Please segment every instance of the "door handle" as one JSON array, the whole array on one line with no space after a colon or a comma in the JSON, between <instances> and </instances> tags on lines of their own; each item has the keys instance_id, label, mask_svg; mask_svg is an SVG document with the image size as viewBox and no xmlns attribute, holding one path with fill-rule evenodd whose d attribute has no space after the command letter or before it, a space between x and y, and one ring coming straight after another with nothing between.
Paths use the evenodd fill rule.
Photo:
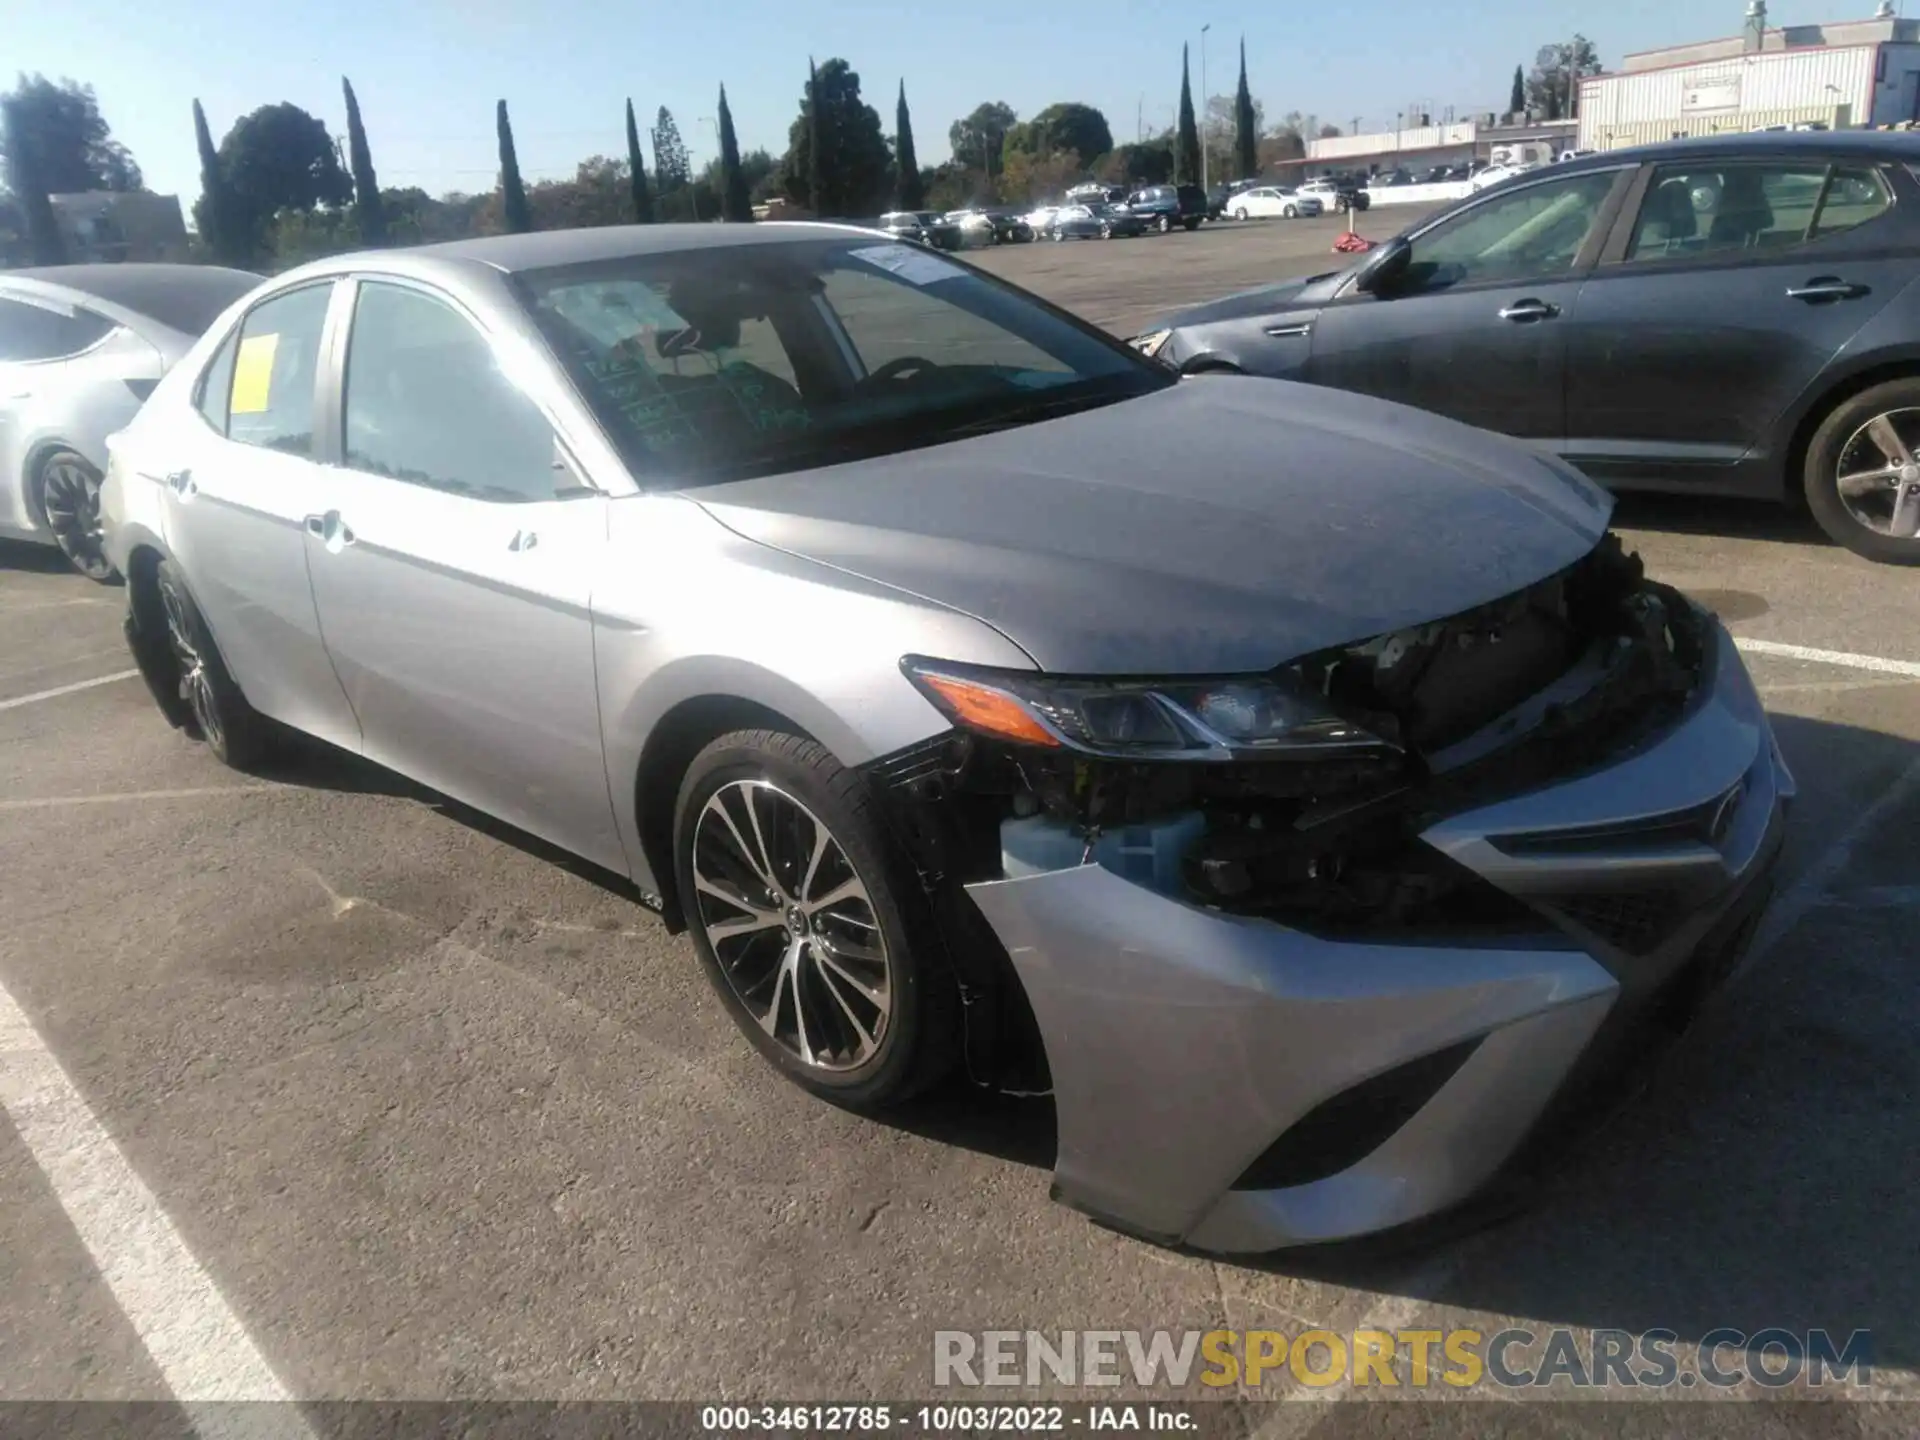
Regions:
<instances>
[{"instance_id":1,"label":"door handle","mask_svg":"<svg viewBox=\"0 0 1920 1440\"><path fill-rule=\"evenodd\" d=\"M1559 313L1558 307L1535 298L1525 298L1514 302L1498 311L1498 318L1516 323L1530 323L1554 317Z\"/></svg>"},{"instance_id":2,"label":"door handle","mask_svg":"<svg viewBox=\"0 0 1920 1440\"><path fill-rule=\"evenodd\" d=\"M337 553L344 548L355 543L356 537L349 526L343 521L338 511L330 511L322 515L311 514L304 517L304 527L308 533L321 539L326 549L331 553Z\"/></svg>"},{"instance_id":3,"label":"door handle","mask_svg":"<svg viewBox=\"0 0 1920 1440\"><path fill-rule=\"evenodd\" d=\"M537 533L529 530L522 530L515 533L508 546L509 550L515 552L524 552L533 548L538 544L538 538Z\"/></svg>"},{"instance_id":4,"label":"door handle","mask_svg":"<svg viewBox=\"0 0 1920 1440\"><path fill-rule=\"evenodd\" d=\"M1820 303L1837 300L1859 298L1869 294L1869 287L1830 276L1822 276L1811 279L1804 285L1787 288L1786 296L1808 303Z\"/></svg>"},{"instance_id":5,"label":"door handle","mask_svg":"<svg viewBox=\"0 0 1920 1440\"><path fill-rule=\"evenodd\" d=\"M326 528L325 516L316 514L311 514L304 517L304 525L307 532L317 537L324 536Z\"/></svg>"},{"instance_id":6,"label":"door handle","mask_svg":"<svg viewBox=\"0 0 1920 1440\"><path fill-rule=\"evenodd\" d=\"M190 470L182 469L167 473L164 478L168 487L183 497L190 496L197 492Z\"/></svg>"}]
</instances>

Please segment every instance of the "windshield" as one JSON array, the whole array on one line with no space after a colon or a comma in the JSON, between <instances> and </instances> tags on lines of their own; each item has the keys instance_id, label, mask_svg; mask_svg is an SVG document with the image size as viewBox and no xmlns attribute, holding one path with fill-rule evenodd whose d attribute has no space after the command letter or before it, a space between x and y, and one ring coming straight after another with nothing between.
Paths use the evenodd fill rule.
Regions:
<instances>
[{"instance_id":1,"label":"windshield","mask_svg":"<svg viewBox=\"0 0 1920 1440\"><path fill-rule=\"evenodd\" d=\"M1175 377L1100 332L989 276L919 246L858 236L673 251L523 274L516 280L531 314L640 485L658 487L708 483L908 450L1125 400L1170 385Z\"/></svg>"}]
</instances>

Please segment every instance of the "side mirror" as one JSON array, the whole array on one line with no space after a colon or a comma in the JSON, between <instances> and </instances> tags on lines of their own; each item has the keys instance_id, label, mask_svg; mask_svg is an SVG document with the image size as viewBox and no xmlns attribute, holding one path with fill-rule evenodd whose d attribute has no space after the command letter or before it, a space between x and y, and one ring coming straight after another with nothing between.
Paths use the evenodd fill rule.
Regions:
<instances>
[{"instance_id":1,"label":"side mirror","mask_svg":"<svg viewBox=\"0 0 1920 1440\"><path fill-rule=\"evenodd\" d=\"M1412 259L1412 246L1404 237L1395 237L1372 252L1361 264L1355 278L1355 289L1361 292L1383 297L1390 294L1396 283L1405 273Z\"/></svg>"}]
</instances>

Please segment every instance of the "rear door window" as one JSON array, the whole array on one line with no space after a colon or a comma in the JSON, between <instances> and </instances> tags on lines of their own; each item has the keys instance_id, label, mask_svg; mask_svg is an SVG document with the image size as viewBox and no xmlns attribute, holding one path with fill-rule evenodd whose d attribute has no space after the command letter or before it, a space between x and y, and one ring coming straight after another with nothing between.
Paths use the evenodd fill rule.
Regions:
<instances>
[{"instance_id":1,"label":"rear door window","mask_svg":"<svg viewBox=\"0 0 1920 1440\"><path fill-rule=\"evenodd\" d=\"M0 295L0 363L25 363L54 361L77 355L107 337L116 327L114 322L92 311L51 302L41 303Z\"/></svg>"},{"instance_id":2,"label":"rear door window","mask_svg":"<svg viewBox=\"0 0 1920 1440\"><path fill-rule=\"evenodd\" d=\"M318 353L333 286L331 282L303 287L271 298L250 311L241 324L230 376L227 435L233 441L310 459L314 453L314 416Z\"/></svg>"},{"instance_id":3,"label":"rear door window","mask_svg":"<svg viewBox=\"0 0 1920 1440\"><path fill-rule=\"evenodd\" d=\"M1823 162L1753 163L1705 162L1657 167L1651 179L1624 259L1646 261L1728 258L1783 251L1864 225L1892 208L1892 194L1883 176L1874 167L1830 167Z\"/></svg>"}]
</instances>

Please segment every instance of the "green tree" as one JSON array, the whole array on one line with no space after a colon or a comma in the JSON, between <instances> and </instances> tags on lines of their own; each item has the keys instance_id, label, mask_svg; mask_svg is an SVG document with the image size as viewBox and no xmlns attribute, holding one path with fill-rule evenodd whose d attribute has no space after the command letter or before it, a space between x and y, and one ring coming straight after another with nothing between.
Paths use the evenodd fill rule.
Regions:
<instances>
[{"instance_id":1,"label":"green tree","mask_svg":"<svg viewBox=\"0 0 1920 1440\"><path fill-rule=\"evenodd\" d=\"M1601 73L1601 65L1594 45L1582 35L1575 35L1571 41L1543 47L1540 64L1535 67L1525 84L1526 108L1548 120L1577 118L1580 79Z\"/></svg>"},{"instance_id":2,"label":"green tree","mask_svg":"<svg viewBox=\"0 0 1920 1440\"><path fill-rule=\"evenodd\" d=\"M388 243L381 197L356 96L349 81L343 77L351 176L354 192L354 211L362 243L371 246L380 246Z\"/></svg>"},{"instance_id":3,"label":"green tree","mask_svg":"<svg viewBox=\"0 0 1920 1440\"><path fill-rule=\"evenodd\" d=\"M91 87L67 78L55 84L42 75L21 75L14 89L1 98L13 106L17 117L18 138L0 137L0 158L11 172L14 151L17 147L28 170L35 174L47 195L100 191L129 191L142 189L143 175L125 147L113 140Z\"/></svg>"},{"instance_id":4,"label":"green tree","mask_svg":"<svg viewBox=\"0 0 1920 1440\"><path fill-rule=\"evenodd\" d=\"M201 195L192 207L197 231L215 262L245 268L253 258L244 227L240 224L233 197L200 102L196 98L192 104L201 173Z\"/></svg>"},{"instance_id":5,"label":"green tree","mask_svg":"<svg viewBox=\"0 0 1920 1440\"><path fill-rule=\"evenodd\" d=\"M859 77L844 59L832 58L811 72L808 100L789 130L789 147L784 167L787 194L823 217L871 214L884 207L892 191L893 158L885 139L878 113L861 99Z\"/></svg>"},{"instance_id":6,"label":"green tree","mask_svg":"<svg viewBox=\"0 0 1920 1440\"><path fill-rule=\"evenodd\" d=\"M1064 102L1048 106L1026 122L1010 127L1004 141L1004 153L1023 151L1034 156L1045 156L1061 151L1072 151L1085 162L1092 163L1113 149L1112 133L1106 117L1095 107L1078 102Z\"/></svg>"},{"instance_id":7,"label":"green tree","mask_svg":"<svg viewBox=\"0 0 1920 1440\"><path fill-rule=\"evenodd\" d=\"M925 207L926 200L924 179L919 169L907 101L902 78L896 106L896 125L895 158L898 175L896 202L900 210L916 211Z\"/></svg>"},{"instance_id":8,"label":"green tree","mask_svg":"<svg viewBox=\"0 0 1920 1440\"><path fill-rule=\"evenodd\" d=\"M1513 114L1524 112L1526 105L1526 90L1523 69L1520 65L1516 65L1512 78L1508 108L1508 113Z\"/></svg>"},{"instance_id":9,"label":"green tree","mask_svg":"<svg viewBox=\"0 0 1920 1440\"><path fill-rule=\"evenodd\" d=\"M1019 121L1016 112L1003 102L984 102L968 115L952 123L949 130L949 141L955 161L963 167L979 166L990 176L996 168L1004 150L1007 137Z\"/></svg>"},{"instance_id":10,"label":"green tree","mask_svg":"<svg viewBox=\"0 0 1920 1440\"><path fill-rule=\"evenodd\" d=\"M507 233L525 233L534 227L527 194L519 170L506 100L497 101L496 122L500 162L500 187L504 228Z\"/></svg>"},{"instance_id":11,"label":"green tree","mask_svg":"<svg viewBox=\"0 0 1920 1440\"><path fill-rule=\"evenodd\" d=\"M690 157L674 116L664 105L657 110L651 137L654 159L654 184L662 220L698 220L710 218L713 207L701 205L702 195L691 188L692 177Z\"/></svg>"},{"instance_id":12,"label":"green tree","mask_svg":"<svg viewBox=\"0 0 1920 1440\"><path fill-rule=\"evenodd\" d=\"M0 140L5 146L5 177L8 188L18 200L24 216L33 264L58 265L66 260L64 239L53 212L40 161L40 147L34 140L31 109L16 94L0 98Z\"/></svg>"},{"instance_id":13,"label":"green tree","mask_svg":"<svg viewBox=\"0 0 1920 1440\"><path fill-rule=\"evenodd\" d=\"M1240 63L1234 110L1234 171L1236 178L1251 179L1259 174L1257 151L1259 120L1248 82L1244 38L1240 42Z\"/></svg>"},{"instance_id":14,"label":"green tree","mask_svg":"<svg viewBox=\"0 0 1920 1440\"><path fill-rule=\"evenodd\" d=\"M271 234L282 211L309 212L346 206L354 198L351 182L341 166L333 138L319 119L289 102L262 106L238 120L223 139L217 152L226 214L221 219L231 251L252 256L270 249Z\"/></svg>"},{"instance_id":15,"label":"green tree","mask_svg":"<svg viewBox=\"0 0 1920 1440\"><path fill-rule=\"evenodd\" d=\"M721 218L727 222L746 223L753 219L749 188L742 170L737 138L725 91L722 85L719 97L718 116L721 174Z\"/></svg>"},{"instance_id":16,"label":"green tree","mask_svg":"<svg viewBox=\"0 0 1920 1440\"><path fill-rule=\"evenodd\" d=\"M1201 153L1190 82L1188 48L1183 44L1182 75L1178 114L1177 137L1175 145L1175 183L1198 183L1201 173Z\"/></svg>"},{"instance_id":17,"label":"green tree","mask_svg":"<svg viewBox=\"0 0 1920 1440\"><path fill-rule=\"evenodd\" d=\"M1110 152L1096 169L1097 177L1108 183L1142 186L1166 183L1172 176L1174 163L1171 139L1164 136L1156 139L1122 145Z\"/></svg>"},{"instance_id":18,"label":"green tree","mask_svg":"<svg viewBox=\"0 0 1920 1440\"><path fill-rule=\"evenodd\" d=\"M631 217L634 223L649 224L654 222L653 200L649 190L633 106L630 98L626 101L625 118L631 210Z\"/></svg>"}]
</instances>

